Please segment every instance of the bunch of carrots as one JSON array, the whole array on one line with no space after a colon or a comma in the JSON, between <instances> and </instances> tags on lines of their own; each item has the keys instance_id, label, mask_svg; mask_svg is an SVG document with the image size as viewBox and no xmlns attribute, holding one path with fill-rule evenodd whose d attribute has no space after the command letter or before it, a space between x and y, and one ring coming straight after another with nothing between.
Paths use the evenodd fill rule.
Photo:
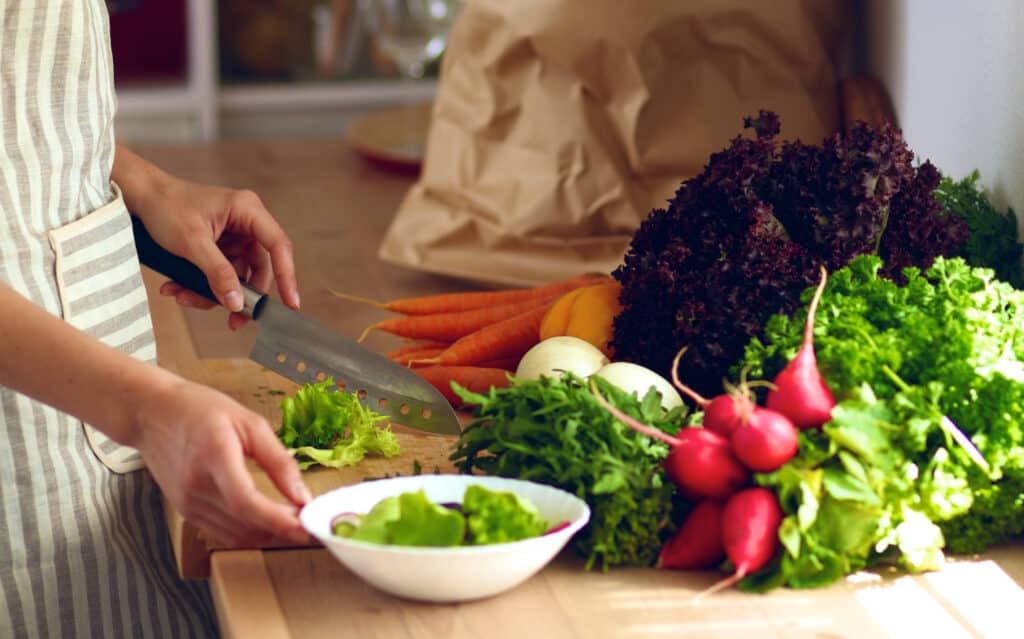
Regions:
<instances>
[{"instance_id":1,"label":"bunch of carrots","mask_svg":"<svg viewBox=\"0 0 1024 639\"><path fill-rule=\"evenodd\" d=\"M444 294L379 302L332 291L333 295L349 300L363 302L400 315L369 326L360 337L361 342L371 331L383 331L407 340L407 344L388 353L389 358L411 368L440 391L454 407L461 406L461 399L452 391L451 381L475 392L486 392L490 387L508 387L508 374L515 370L521 357L540 340L540 327L545 314L562 295L575 289L610 280L608 275L584 274L545 286L519 289Z\"/></svg>"}]
</instances>

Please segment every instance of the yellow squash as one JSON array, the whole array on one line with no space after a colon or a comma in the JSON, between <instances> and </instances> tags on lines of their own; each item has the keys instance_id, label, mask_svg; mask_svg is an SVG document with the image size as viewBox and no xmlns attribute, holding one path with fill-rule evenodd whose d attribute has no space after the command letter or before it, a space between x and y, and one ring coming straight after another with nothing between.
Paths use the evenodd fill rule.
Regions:
<instances>
[{"instance_id":1,"label":"yellow squash","mask_svg":"<svg viewBox=\"0 0 1024 639\"><path fill-rule=\"evenodd\" d=\"M614 355L609 344L612 337L613 320L622 309L618 302L621 286L616 280L601 283L576 289L560 297L546 314L541 323L540 334L541 340L556 336L565 335L579 338L594 345L610 358Z\"/></svg>"}]
</instances>

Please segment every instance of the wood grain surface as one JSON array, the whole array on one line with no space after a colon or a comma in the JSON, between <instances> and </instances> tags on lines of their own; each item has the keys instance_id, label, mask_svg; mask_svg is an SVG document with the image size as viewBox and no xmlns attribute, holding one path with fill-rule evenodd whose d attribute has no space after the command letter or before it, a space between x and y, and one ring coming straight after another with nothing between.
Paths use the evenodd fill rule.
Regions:
<instances>
[{"instance_id":1,"label":"wood grain surface","mask_svg":"<svg viewBox=\"0 0 1024 639\"><path fill-rule=\"evenodd\" d=\"M233 625L259 602L270 587L281 610L272 634L296 639L321 637L330 632L368 639L413 638L487 639L558 638L589 639L687 637L737 639L752 637L838 639L918 638L967 639L1020 637L1015 613L1024 603L1024 590L1003 567L1011 567L1019 580L1024 562L1019 548L997 550L992 557L951 563L941 572L912 576L897 572L857 574L832 587L802 591L785 589L758 596L729 590L695 604L692 597L721 577L721 573L660 571L639 568L617 569L605 573L585 571L581 560L567 551L540 574L510 592L483 601L441 605L404 601L383 593L361 581L323 550L269 550L262 553L215 553L211 583L223 604L235 612L228 621ZM226 637L262 636L227 632Z\"/></svg>"}]
</instances>

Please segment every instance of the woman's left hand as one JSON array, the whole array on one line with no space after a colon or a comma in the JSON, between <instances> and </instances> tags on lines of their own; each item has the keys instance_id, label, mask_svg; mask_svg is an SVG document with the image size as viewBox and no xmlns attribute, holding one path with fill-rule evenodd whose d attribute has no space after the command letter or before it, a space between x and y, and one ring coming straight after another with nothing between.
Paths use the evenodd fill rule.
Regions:
<instances>
[{"instance_id":1,"label":"woman's left hand","mask_svg":"<svg viewBox=\"0 0 1024 639\"><path fill-rule=\"evenodd\" d=\"M200 184L180 179L161 172L143 181L135 171L128 173L127 180L118 178L116 161L114 178L121 184L132 212L140 218L155 241L169 251L192 262L206 274L211 288L222 306L232 311L240 311L242 307L241 279L257 290L267 292L275 280L282 300L292 308L298 308L300 303L295 274L292 243L254 192ZM166 282L160 289L161 294L175 297L180 305L199 308L212 308L213 303L174 282ZM136 160L146 164L136 170L150 172L156 168L121 146L117 158L122 166L134 164ZM248 321L243 314L232 312L228 324L233 331ZM125 182L137 187L130 192Z\"/></svg>"}]
</instances>

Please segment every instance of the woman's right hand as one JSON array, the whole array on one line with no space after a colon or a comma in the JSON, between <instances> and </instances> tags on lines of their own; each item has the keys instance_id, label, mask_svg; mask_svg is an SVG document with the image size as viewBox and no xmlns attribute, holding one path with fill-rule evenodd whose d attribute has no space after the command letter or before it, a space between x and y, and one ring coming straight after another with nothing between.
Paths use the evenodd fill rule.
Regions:
<instances>
[{"instance_id":1,"label":"woman's right hand","mask_svg":"<svg viewBox=\"0 0 1024 639\"><path fill-rule=\"evenodd\" d=\"M295 461L278 439L266 420L219 391L170 375L162 385L138 403L137 428L131 444L139 450L156 482L175 509L215 544L227 547L257 546L276 536L302 543L309 541L297 518L298 509L311 498ZM257 490L244 462L250 456L267 474L290 504L276 503Z\"/></svg>"}]
</instances>

